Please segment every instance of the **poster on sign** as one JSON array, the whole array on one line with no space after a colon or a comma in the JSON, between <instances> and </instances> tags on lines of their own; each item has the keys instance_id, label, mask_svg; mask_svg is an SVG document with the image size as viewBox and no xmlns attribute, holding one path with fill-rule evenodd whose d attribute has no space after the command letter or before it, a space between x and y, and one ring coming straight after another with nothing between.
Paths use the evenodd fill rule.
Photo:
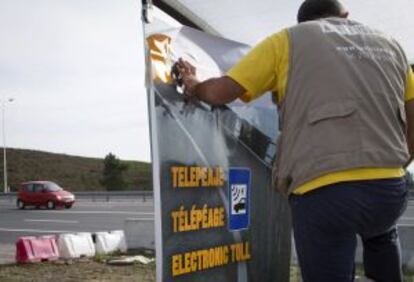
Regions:
<instances>
[{"instance_id":1,"label":"poster on sign","mask_svg":"<svg viewBox=\"0 0 414 282\"><path fill-rule=\"evenodd\" d=\"M228 222L228 226L229 230L234 231L245 229L247 229L249 225L249 210L250 170L247 168L229 168L228 177L228 188L229 197L228 195L229 203Z\"/></svg>"},{"instance_id":2,"label":"poster on sign","mask_svg":"<svg viewBox=\"0 0 414 282\"><path fill-rule=\"evenodd\" d=\"M275 141L278 134L278 116L270 94L252 103L246 104L240 101L219 107L214 107L194 99L187 99L171 80L171 66L181 57L196 65L201 79L222 75L249 50L248 46L154 17L151 23L144 23L147 64L147 90L150 120L154 189L157 281L289 281L290 247L291 241L288 204L286 199L271 184L271 166L277 154Z\"/></svg>"}]
</instances>

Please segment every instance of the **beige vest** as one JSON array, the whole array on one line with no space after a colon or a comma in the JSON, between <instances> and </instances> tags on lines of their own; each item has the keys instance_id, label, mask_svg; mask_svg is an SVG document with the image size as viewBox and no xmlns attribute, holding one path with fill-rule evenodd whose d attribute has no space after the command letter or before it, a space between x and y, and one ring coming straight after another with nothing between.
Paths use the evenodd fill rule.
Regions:
<instances>
[{"instance_id":1,"label":"beige vest","mask_svg":"<svg viewBox=\"0 0 414 282\"><path fill-rule=\"evenodd\" d=\"M278 141L278 152L274 169L274 181L279 190L287 195L299 186L324 174L362 167L400 167L408 160L409 156L406 140L406 120L404 96L406 81L406 75L409 65L403 51L396 41L377 31L353 21L337 18L331 18L300 24L289 29L290 43L290 67L286 96L280 103L280 122L281 134Z\"/></svg>"}]
</instances>

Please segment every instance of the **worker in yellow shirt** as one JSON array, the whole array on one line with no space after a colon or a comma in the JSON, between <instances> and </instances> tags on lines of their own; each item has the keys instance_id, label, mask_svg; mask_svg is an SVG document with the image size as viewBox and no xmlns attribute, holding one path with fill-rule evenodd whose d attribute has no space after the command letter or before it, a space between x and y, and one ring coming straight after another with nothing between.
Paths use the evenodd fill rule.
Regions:
<instances>
[{"instance_id":1,"label":"worker in yellow shirt","mask_svg":"<svg viewBox=\"0 0 414 282\"><path fill-rule=\"evenodd\" d=\"M348 19L348 12L338 0L305 0L299 9L298 24L270 36L254 48L224 76L200 82L197 78L196 67L180 58L178 66L187 95L194 96L213 105L226 104L238 98L248 102L270 91L278 105L281 131L273 173L275 186L283 193L289 196L296 248L304 281L353 281L356 235L360 235L363 242L365 276L376 281L402 281L399 245L396 223L406 206L407 192L403 168L410 160L414 153L414 79L413 72L400 45L393 39L377 30Z\"/></svg>"}]
</instances>

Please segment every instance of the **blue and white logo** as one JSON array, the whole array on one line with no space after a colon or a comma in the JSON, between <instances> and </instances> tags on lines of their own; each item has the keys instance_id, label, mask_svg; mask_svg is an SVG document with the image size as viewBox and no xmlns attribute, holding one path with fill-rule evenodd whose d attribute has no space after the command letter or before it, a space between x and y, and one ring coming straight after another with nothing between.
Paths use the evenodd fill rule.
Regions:
<instances>
[{"instance_id":1,"label":"blue and white logo","mask_svg":"<svg viewBox=\"0 0 414 282\"><path fill-rule=\"evenodd\" d=\"M246 214L247 212L246 204L247 190L247 185L245 184L234 184L232 185L231 186L231 203L232 201L231 210L232 208L231 213L233 215Z\"/></svg>"},{"instance_id":2,"label":"blue and white logo","mask_svg":"<svg viewBox=\"0 0 414 282\"><path fill-rule=\"evenodd\" d=\"M243 229L247 229L249 225L249 201L250 179L250 170L246 168L230 168L229 171L228 183L229 197L229 218L228 225L230 230L235 231Z\"/></svg>"}]
</instances>

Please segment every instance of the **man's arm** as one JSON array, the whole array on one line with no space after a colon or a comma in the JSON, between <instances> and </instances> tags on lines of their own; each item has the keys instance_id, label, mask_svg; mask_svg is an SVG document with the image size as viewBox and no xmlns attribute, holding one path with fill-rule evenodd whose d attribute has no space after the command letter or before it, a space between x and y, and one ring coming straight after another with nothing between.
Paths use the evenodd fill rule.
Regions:
<instances>
[{"instance_id":1,"label":"man's arm","mask_svg":"<svg viewBox=\"0 0 414 282\"><path fill-rule=\"evenodd\" d=\"M197 84L194 89L194 95L198 97L201 100L209 104L214 105L223 105L231 102L243 95L245 93L245 89L240 85L232 79L226 76L223 76L218 78L213 78Z\"/></svg>"},{"instance_id":2,"label":"man's arm","mask_svg":"<svg viewBox=\"0 0 414 282\"><path fill-rule=\"evenodd\" d=\"M407 74L405 96L405 105L407 125L407 143L410 155L410 159L406 166L408 166L414 158L414 76L413 72L414 66L413 64L408 70Z\"/></svg>"},{"instance_id":3,"label":"man's arm","mask_svg":"<svg viewBox=\"0 0 414 282\"><path fill-rule=\"evenodd\" d=\"M233 101L243 95L246 91L241 85L226 75L218 78L214 78L201 82L196 78L196 68L188 62L181 59L179 59L177 66L183 81L185 94L189 96L194 96L207 103L213 105L223 105Z\"/></svg>"},{"instance_id":4,"label":"man's arm","mask_svg":"<svg viewBox=\"0 0 414 282\"><path fill-rule=\"evenodd\" d=\"M413 160L414 154L414 100L409 100L411 101L406 102L405 107L406 111L407 125L407 139L408 147L410 155L410 161Z\"/></svg>"}]
</instances>

